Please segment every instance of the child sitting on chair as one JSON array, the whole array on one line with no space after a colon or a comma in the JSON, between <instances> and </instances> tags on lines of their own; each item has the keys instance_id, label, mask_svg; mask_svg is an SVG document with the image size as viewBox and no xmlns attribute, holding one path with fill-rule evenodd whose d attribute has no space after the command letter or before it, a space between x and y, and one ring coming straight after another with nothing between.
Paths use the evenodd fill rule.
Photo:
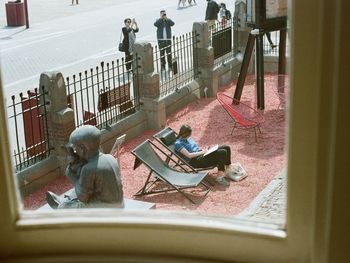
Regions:
<instances>
[{"instance_id":1,"label":"child sitting on chair","mask_svg":"<svg viewBox=\"0 0 350 263\"><path fill-rule=\"evenodd\" d=\"M195 168L207 168L215 166L218 167L218 177L215 179L218 183L223 185L228 186L229 184L225 177L227 177L235 181L239 181L246 177L246 174L242 168L242 171L237 171L237 167L233 167L231 164L231 150L229 146L225 145L219 146L213 151L209 153L205 150L201 149L195 141L191 138L192 130L189 125L182 125L178 134L175 144L175 151L179 153L179 155L185 159L189 164Z\"/></svg>"}]
</instances>

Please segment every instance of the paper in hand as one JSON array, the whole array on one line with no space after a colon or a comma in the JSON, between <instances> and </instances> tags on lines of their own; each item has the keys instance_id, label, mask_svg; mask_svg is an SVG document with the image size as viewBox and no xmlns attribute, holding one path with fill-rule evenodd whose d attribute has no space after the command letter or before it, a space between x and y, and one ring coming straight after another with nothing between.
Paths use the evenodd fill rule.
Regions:
<instances>
[{"instance_id":1,"label":"paper in hand","mask_svg":"<svg viewBox=\"0 0 350 263\"><path fill-rule=\"evenodd\" d=\"M202 156L205 156L217 150L218 148L218 144L214 146L207 150L205 154Z\"/></svg>"}]
</instances>

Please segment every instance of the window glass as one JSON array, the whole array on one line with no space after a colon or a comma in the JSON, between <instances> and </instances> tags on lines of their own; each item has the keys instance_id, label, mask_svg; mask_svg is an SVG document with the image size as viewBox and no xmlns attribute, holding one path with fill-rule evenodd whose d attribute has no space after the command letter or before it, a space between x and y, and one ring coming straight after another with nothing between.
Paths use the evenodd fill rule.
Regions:
<instances>
[{"instance_id":1,"label":"window glass","mask_svg":"<svg viewBox=\"0 0 350 263\"><path fill-rule=\"evenodd\" d=\"M191 216L193 210L183 213L161 213L169 208L163 208L145 212L110 210L83 210L77 211L69 210L58 213L36 213L27 209L18 214L15 209L20 200L13 190L30 185L23 173L16 176L16 180L11 180L9 160L11 156L2 153L0 167L3 175L0 179L2 187L0 209L4 216L0 217L2 237L0 240L2 256L24 255L35 246L35 254L40 255L56 254L61 252L73 254L72 248L83 241L83 247L74 252L81 253L99 254L109 251L115 254L128 252L140 255L175 255L185 258L193 257L251 262L266 261L298 260L303 261L310 259L310 254L317 254L312 247L315 236L313 229L318 228L316 247L328 242L323 236L328 237L328 228L324 226L323 218L328 218L327 207L318 202L319 192L331 194L325 185L329 185L324 162L318 161L330 158L328 148L333 138L328 124L332 117L321 113L334 111L333 99L319 108L323 99L333 97L337 89L326 89L323 80L329 80L322 73L321 66L331 70L330 62L334 59L328 59L321 55L322 23L308 23L312 21L322 21L315 10L321 10L320 6L326 3L315 1L312 5L304 1L294 0L293 5L293 16L291 38L291 73L289 78L292 85L290 106L291 126L288 130L290 143L288 147L290 165L287 170L291 175L288 179L288 215L287 226L288 232L280 230L280 226L268 226L260 222L245 220L234 220L219 213L215 216ZM28 95L27 104L34 105L34 109L28 110L41 117L40 103L46 99L40 97L35 101L37 95L34 90L34 94L22 93ZM11 65L5 55L2 63L4 90L7 106L12 99L5 94L11 91L5 76L9 76L4 68ZM28 38L22 42L17 39L16 45L2 49L3 54L21 46L27 46L31 43ZM108 96L99 107L120 102L119 98ZM44 160L54 166L58 159L48 160L44 155L35 157ZM2 140L1 148L3 153L10 152L6 149L8 140ZM66 105L74 104L74 98L67 98ZM2 119L7 120L10 128L10 122L1 108ZM86 118L93 123L95 117L88 113ZM32 148L42 148L42 143L37 141ZM7 127L1 126L1 137L6 138L4 129ZM217 64L227 65L227 60L219 60ZM10 140L16 133L9 128ZM12 37L21 36L23 32L16 32ZM79 76L74 83L73 76L70 81L75 84L79 83ZM57 85L62 84L61 78L56 78ZM91 236L98 237L100 246L96 246L96 239ZM51 109L58 106L49 101ZM109 132L109 126L104 126L105 133ZM16 171L16 163L13 159L12 165ZM303 12L308 12L308 17L302 16ZM147 242L139 238L147 236ZM195 251L192 250L194 244L198 244ZM52 169L53 177L58 170ZM328 21L329 16L320 16ZM318 142L324 139L321 148ZM24 148L23 153L28 154L28 150ZM128 75L123 74L123 78L128 79ZM165 65L166 70L169 71L169 65ZM40 117L38 121L39 128L41 124ZM3 38L10 40L10 35ZM205 198L210 198L212 191ZM161 235L163 242L158 242ZM249 171L244 162L243 167ZM105 92L102 97L110 94ZM301 42L303 45L293 45ZM159 64L158 72L162 70ZM331 22L326 25L334 26ZM52 242L41 242L48 240Z\"/></svg>"},{"instance_id":2,"label":"window glass","mask_svg":"<svg viewBox=\"0 0 350 263\"><path fill-rule=\"evenodd\" d=\"M152 207L162 211L187 212L201 215L233 217L284 224L286 211L285 185L287 168L286 135L289 88L289 78L286 67L288 41L285 26L276 29L262 28L260 35L254 35L254 44L262 43L251 51L245 41L252 28L239 18L245 17L255 5L247 6L240 1L225 7L235 15L224 23L218 23L215 28L209 28L215 60L210 71L217 73L210 81L217 81L219 86L217 92L226 96L207 96L215 91L211 86L203 98L170 105L171 97L181 99L181 90L188 90L195 98L203 87L193 89L198 68L203 66L196 53L203 51L196 41L204 40L204 36L193 32L193 21L202 21L202 13L208 11L207 3L185 4L187 8L171 9L160 13L156 4L143 14L120 21L119 29L109 19L96 23L103 11L107 17L115 17L115 11L119 12L117 3L106 1L109 10L91 3L84 5L84 10L78 13L70 9L82 6L60 6L64 15L49 17L41 10L42 6L31 4L29 21L13 21L17 23L25 23L30 29L21 31L19 24L4 33L7 37L2 44L3 81L6 104L11 157L24 211L49 210L63 203L76 208L87 205L75 202L81 199L87 203L101 199L116 202L115 196L124 194L126 207L140 206L140 210ZM123 190L107 190L106 186L117 182L103 183L83 178L82 173L87 176L87 148L93 140L92 135L84 142L79 141L70 145L69 136L73 129L85 125L92 125L102 132L99 152L112 153L120 168ZM144 89L150 89L150 84L141 79L139 68L147 69L159 74L159 99L166 104L162 110L158 104L155 119L165 114L165 120L158 120L158 127L151 131L147 130L145 125L136 127L141 109L140 99L149 95L139 90L141 81ZM120 33L120 43L128 42L136 57L137 41L141 39L153 44L153 53L148 56L141 54L144 58L153 59L153 68L137 59L130 63L130 53L116 51L114 38ZM167 22L172 31L169 50L164 45L164 34L157 35L158 25L150 23L150 17L155 21ZM285 15L286 5L281 6L266 0L267 10L278 9ZM190 180L182 173L184 164L186 171L203 170ZM219 146L203 156L185 155L215 146ZM183 124L189 125L192 129L190 134L177 137ZM243 55L254 58L248 69L238 57ZM141 151L132 151L142 146L149 151L143 160ZM153 192L163 191L165 187L176 191L147 195ZM115 139L124 133L127 137L121 142ZM143 121L153 125L154 120L149 117ZM165 134L160 127L165 125L170 128ZM254 62L265 67L254 70ZM141 143L148 139L153 140L149 146ZM140 165L134 170L135 155ZM226 95L236 98L236 106ZM142 29L139 33L138 21L142 21ZM157 171L164 164L168 170ZM153 172L148 182L149 166ZM159 180L155 185L150 186L153 179ZM132 33L122 34L129 27ZM102 201L102 207L111 207ZM100 34L103 30L112 34ZM158 155L163 161L156 162ZM20 8L29 8L22 3ZM71 192L74 186L78 193ZM176 72L172 71L172 66L176 67ZM187 21L184 25L178 21ZM191 134L191 140L185 140ZM134 2L135 7L141 4Z\"/></svg>"}]
</instances>

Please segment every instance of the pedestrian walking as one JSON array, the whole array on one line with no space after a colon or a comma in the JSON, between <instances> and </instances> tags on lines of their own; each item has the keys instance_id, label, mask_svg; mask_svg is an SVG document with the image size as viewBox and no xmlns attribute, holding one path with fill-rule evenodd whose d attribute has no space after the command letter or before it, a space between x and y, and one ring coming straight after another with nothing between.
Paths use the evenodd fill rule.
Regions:
<instances>
[{"instance_id":1,"label":"pedestrian walking","mask_svg":"<svg viewBox=\"0 0 350 263\"><path fill-rule=\"evenodd\" d=\"M75 0L75 2L78 6L79 2L78 0ZM74 0L72 0L72 5L74 5Z\"/></svg>"},{"instance_id":2,"label":"pedestrian walking","mask_svg":"<svg viewBox=\"0 0 350 263\"><path fill-rule=\"evenodd\" d=\"M167 59L168 67L171 71L172 67L172 63L171 44L172 44L171 40L172 36L171 27L175 25L175 23L169 18L168 18L165 10L161 10L160 13L160 18L155 21L154 26L157 27L157 37L158 45L160 53L161 66L161 70L165 70L166 61L165 56L165 52L167 55Z\"/></svg>"},{"instance_id":3,"label":"pedestrian walking","mask_svg":"<svg viewBox=\"0 0 350 263\"><path fill-rule=\"evenodd\" d=\"M180 8L180 7L181 2L183 7L185 7L186 3L186 0L179 0L178 3L178 8ZM197 1L193 0L188 0L188 4L191 5L192 5L192 1L193 1L194 4L196 4L196 2Z\"/></svg>"},{"instance_id":4,"label":"pedestrian walking","mask_svg":"<svg viewBox=\"0 0 350 263\"><path fill-rule=\"evenodd\" d=\"M272 49L276 48L278 46L274 44L271 38L271 36L270 32L266 32L265 34Z\"/></svg>"},{"instance_id":5,"label":"pedestrian walking","mask_svg":"<svg viewBox=\"0 0 350 263\"><path fill-rule=\"evenodd\" d=\"M218 18L218 14L220 9L219 5L213 0L207 0L207 4L206 11L205 20L207 21L209 29L211 29L214 27L215 23L215 22Z\"/></svg>"},{"instance_id":6,"label":"pedestrian walking","mask_svg":"<svg viewBox=\"0 0 350 263\"><path fill-rule=\"evenodd\" d=\"M125 58L126 70L130 70L132 65L134 46L134 45L136 41L136 34L139 30L137 23L135 19L126 18L124 21L125 26L122 28L123 40L123 45L125 54Z\"/></svg>"},{"instance_id":7,"label":"pedestrian walking","mask_svg":"<svg viewBox=\"0 0 350 263\"><path fill-rule=\"evenodd\" d=\"M185 6L186 0L179 0L178 3L178 7L180 7L181 2L184 8Z\"/></svg>"}]
</instances>

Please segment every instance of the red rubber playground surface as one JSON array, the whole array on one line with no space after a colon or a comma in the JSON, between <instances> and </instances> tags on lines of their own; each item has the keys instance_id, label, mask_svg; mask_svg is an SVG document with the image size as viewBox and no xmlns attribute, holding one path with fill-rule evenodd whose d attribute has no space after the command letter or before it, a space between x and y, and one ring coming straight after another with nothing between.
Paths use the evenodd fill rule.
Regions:
<instances>
[{"instance_id":1,"label":"red rubber playground surface","mask_svg":"<svg viewBox=\"0 0 350 263\"><path fill-rule=\"evenodd\" d=\"M231 136L233 121L215 98L200 99L188 105L184 108L173 114L167 119L167 125L178 131L182 124L189 124L193 130L192 136L202 148L216 144L226 144L230 146L232 151L232 162L240 162L248 173L248 177L240 182L230 181L230 185L226 187L216 184L202 202L195 205L190 202L178 192L163 193L135 198L133 195L143 186L148 174L147 168L143 165L133 171L134 158L130 151L145 140L150 139L156 131L146 131L137 137L125 143L120 152L120 159L124 197L156 203L156 209L179 211L188 211L205 215L219 215L232 216L241 213L267 185L286 165L285 140L285 127L286 123L285 110L279 106L280 100L273 88L276 84L276 75L265 75L265 109L263 113L265 121L261 126L261 134L258 134L258 141L255 142L253 130L236 129ZM63 175L38 191L24 198L24 208L32 210L45 204L45 192L49 190L61 195L73 186ZM255 108L255 83L254 76L248 76L243 91L241 101ZM219 89L232 96L237 82L234 81L228 85ZM195 195L201 195L201 189L186 190ZM217 170L210 171L210 177L215 178Z\"/></svg>"}]
</instances>

